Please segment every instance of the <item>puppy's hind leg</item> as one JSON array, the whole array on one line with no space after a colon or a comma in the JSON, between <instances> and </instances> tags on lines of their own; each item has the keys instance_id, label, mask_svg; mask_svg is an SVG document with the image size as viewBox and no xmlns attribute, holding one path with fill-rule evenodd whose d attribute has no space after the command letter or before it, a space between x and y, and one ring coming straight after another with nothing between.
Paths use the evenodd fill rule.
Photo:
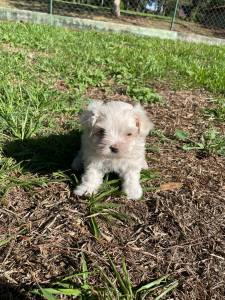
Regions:
<instances>
[{"instance_id":1,"label":"puppy's hind leg","mask_svg":"<svg viewBox=\"0 0 225 300\"><path fill-rule=\"evenodd\" d=\"M83 164L82 151L80 150L77 155L74 159L71 165L71 168L76 171L78 171L82 170L83 166Z\"/></svg>"}]
</instances>

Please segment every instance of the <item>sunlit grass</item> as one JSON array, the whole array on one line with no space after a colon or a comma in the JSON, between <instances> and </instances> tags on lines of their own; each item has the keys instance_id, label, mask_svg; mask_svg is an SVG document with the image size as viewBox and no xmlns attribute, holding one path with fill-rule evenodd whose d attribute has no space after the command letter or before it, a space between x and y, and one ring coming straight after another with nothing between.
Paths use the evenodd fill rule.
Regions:
<instances>
[{"instance_id":1,"label":"sunlit grass","mask_svg":"<svg viewBox=\"0 0 225 300\"><path fill-rule=\"evenodd\" d=\"M93 272L89 272L87 262L83 253L81 256L81 273L75 274L62 279L54 283L52 283L50 287L43 287L39 286L39 288L32 291L32 293L39 295L48 300L55 300L60 299L56 296L76 296L77 299L116 300L144 300L149 295L153 296L155 300L158 300L164 298L173 290L178 286L178 281L169 279L169 276L164 276L148 283L142 284L137 287L134 286L130 277L130 274L127 268L126 262L123 257L120 269L119 271L112 259L108 257L110 268L107 272L101 267L96 267ZM101 279L101 286L99 287L91 283L92 276L98 274Z\"/></svg>"}]
</instances>

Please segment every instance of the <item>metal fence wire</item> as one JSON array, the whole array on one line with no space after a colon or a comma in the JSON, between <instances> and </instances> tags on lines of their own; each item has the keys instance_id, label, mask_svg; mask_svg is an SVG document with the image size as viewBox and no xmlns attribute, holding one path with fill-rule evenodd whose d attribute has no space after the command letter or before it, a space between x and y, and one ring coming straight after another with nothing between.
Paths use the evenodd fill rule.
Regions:
<instances>
[{"instance_id":1,"label":"metal fence wire","mask_svg":"<svg viewBox=\"0 0 225 300\"><path fill-rule=\"evenodd\" d=\"M154 28L174 30L182 32L189 32L211 36L225 38L225 0L0 0L0 7L3 6L20 9L43 12L65 16L84 18L89 18L97 20L110 21L141 26Z\"/></svg>"}]
</instances>

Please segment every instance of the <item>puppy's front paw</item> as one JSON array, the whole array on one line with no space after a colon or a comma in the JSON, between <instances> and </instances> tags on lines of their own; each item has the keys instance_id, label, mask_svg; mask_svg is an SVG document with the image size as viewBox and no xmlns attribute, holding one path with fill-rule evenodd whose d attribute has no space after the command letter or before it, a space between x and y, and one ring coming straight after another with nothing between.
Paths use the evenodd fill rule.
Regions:
<instances>
[{"instance_id":1,"label":"puppy's front paw","mask_svg":"<svg viewBox=\"0 0 225 300\"><path fill-rule=\"evenodd\" d=\"M90 186L82 184L78 186L77 185L76 189L73 190L75 191L73 191L75 195L79 196L88 195L96 194L97 193L97 189L95 187L90 185Z\"/></svg>"},{"instance_id":2,"label":"puppy's front paw","mask_svg":"<svg viewBox=\"0 0 225 300\"><path fill-rule=\"evenodd\" d=\"M123 191L127 194L127 198L130 199L137 200L141 198L143 194L143 193L142 189L140 185L136 185L138 186L134 186L127 188Z\"/></svg>"}]
</instances>

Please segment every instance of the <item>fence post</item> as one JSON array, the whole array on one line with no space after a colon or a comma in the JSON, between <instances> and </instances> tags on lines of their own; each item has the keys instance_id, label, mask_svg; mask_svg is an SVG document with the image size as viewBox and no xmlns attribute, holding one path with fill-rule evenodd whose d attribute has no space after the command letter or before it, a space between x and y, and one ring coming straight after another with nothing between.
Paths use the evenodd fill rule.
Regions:
<instances>
[{"instance_id":1,"label":"fence post","mask_svg":"<svg viewBox=\"0 0 225 300\"><path fill-rule=\"evenodd\" d=\"M179 3L179 0L176 0L176 2L174 12L172 19L170 30L173 30L176 17L178 7Z\"/></svg>"},{"instance_id":2,"label":"fence post","mask_svg":"<svg viewBox=\"0 0 225 300\"><path fill-rule=\"evenodd\" d=\"M52 14L53 12L53 0L49 0L48 11L49 14Z\"/></svg>"},{"instance_id":3,"label":"fence post","mask_svg":"<svg viewBox=\"0 0 225 300\"><path fill-rule=\"evenodd\" d=\"M113 0L113 12L114 16L119 17L120 17L120 2L122 1L118 0Z\"/></svg>"}]
</instances>

